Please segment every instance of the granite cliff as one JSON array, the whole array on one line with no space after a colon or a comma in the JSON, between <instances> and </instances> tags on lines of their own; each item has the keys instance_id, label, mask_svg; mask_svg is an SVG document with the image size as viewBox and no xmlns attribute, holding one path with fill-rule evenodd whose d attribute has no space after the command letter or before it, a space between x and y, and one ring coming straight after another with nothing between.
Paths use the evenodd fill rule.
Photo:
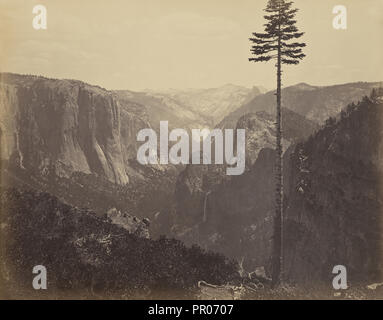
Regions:
<instances>
[{"instance_id":1,"label":"granite cliff","mask_svg":"<svg viewBox=\"0 0 383 320\"><path fill-rule=\"evenodd\" d=\"M92 86L77 80L57 80L40 77L9 74L1 74L0 107L1 159L17 161L22 168L31 171L37 171L43 175L53 170L58 176L69 176L74 172L92 173L104 177L114 183L122 185L129 183L129 159L135 158L137 145L136 134L139 129L150 127L138 105L132 102L120 101L110 92L97 86Z\"/></svg>"}]
</instances>

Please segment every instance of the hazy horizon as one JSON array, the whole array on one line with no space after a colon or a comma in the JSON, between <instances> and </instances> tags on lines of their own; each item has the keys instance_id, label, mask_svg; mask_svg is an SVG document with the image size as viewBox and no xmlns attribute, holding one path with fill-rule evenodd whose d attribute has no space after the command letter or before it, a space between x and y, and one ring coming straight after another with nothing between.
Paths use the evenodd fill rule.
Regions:
<instances>
[{"instance_id":1,"label":"hazy horizon","mask_svg":"<svg viewBox=\"0 0 383 320\"><path fill-rule=\"evenodd\" d=\"M264 89L266 93L270 91L276 90L276 88L267 88L261 85L246 86L234 83L225 83L221 85L212 87L197 87L175 88L170 87L168 88L161 88L157 89L149 88L144 88L140 90L134 90L129 88L113 89L106 87L101 86L100 84L96 83L89 82L81 79L73 78L62 78L50 77L46 75L40 74L32 74L18 73L10 71L0 71L0 75L5 73L12 74L22 76L33 76L56 80L81 81L86 83L92 86L98 86L108 91L120 91L143 92L153 92L164 93L172 90L179 91L200 90L217 89L229 85L247 88L247 89L258 88ZM282 86L282 89L296 86L301 84L305 84L314 87L319 87L338 86L350 84L363 82L370 83L380 83L380 85L383 85L383 80L379 81L356 81L340 83L333 83L320 85L316 85L303 81L298 83L292 84L286 86Z\"/></svg>"},{"instance_id":2,"label":"hazy horizon","mask_svg":"<svg viewBox=\"0 0 383 320\"><path fill-rule=\"evenodd\" d=\"M217 88L229 83L246 87L260 86L272 91L276 87L274 63L249 63L250 43L248 39L254 31L263 32L265 0L244 0L240 3L230 0L223 2L216 0L187 2L170 0L159 1L117 0L112 2L83 0L80 7L76 1L40 0L0 0L0 71L24 74L32 74L61 79L76 79L112 90L125 90L140 91L151 90ZM299 66L285 67L283 88L303 82L315 86L324 86L356 82L381 82L383 78L382 60L383 44L378 40L383 32L383 19L379 14L383 9L383 0L349 0L344 4L348 10L348 30L335 30L332 26L333 15L332 8L340 3L333 0L296 0L293 5L300 9L296 17L299 27L305 34L302 40L307 42L306 57ZM45 5L48 12L48 30L34 30L32 26L32 7L37 4ZM368 52L368 59L363 58Z\"/></svg>"}]
</instances>

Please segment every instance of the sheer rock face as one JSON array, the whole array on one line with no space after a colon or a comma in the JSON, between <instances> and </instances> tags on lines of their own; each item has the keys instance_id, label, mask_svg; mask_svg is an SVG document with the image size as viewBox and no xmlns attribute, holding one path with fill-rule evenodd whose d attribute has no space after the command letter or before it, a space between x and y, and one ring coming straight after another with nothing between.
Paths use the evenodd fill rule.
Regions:
<instances>
[{"instance_id":1,"label":"sheer rock face","mask_svg":"<svg viewBox=\"0 0 383 320\"><path fill-rule=\"evenodd\" d=\"M100 175L117 184L125 184L129 182L129 178L127 174L129 158L135 157L136 144L136 132L141 128L149 127L144 118L139 116L132 110L135 105L124 102L120 102L109 92L101 88L88 85L79 81L67 80L54 80L37 77L2 74L0 95L1 131L1 159L18 161L21 167L45 174L53 170L60 176L67 176L76 171Z\"/></svg>"},{"instance_id":2,"label":"sheer rock face","mask_svg":"<svg viewBox=\"0 0 383 320\"><path fill-rule=\"evenodd\" d=\"M345 115L336 123L326 126L311 139L297 147L291 159L289 184L285 186L289 193L289 201L285 213L286 217L285 244L285 269L286 277L294 281L314 283L324 281L330 286L333 277L332 270L335 265L343 265L347 268L348 278L351 283L381 280L382 260L382 213L383 195L381 189L381 179L383 172L383 125L383 104L374 104L366 100Z\"/></svg>"}]
</instances>

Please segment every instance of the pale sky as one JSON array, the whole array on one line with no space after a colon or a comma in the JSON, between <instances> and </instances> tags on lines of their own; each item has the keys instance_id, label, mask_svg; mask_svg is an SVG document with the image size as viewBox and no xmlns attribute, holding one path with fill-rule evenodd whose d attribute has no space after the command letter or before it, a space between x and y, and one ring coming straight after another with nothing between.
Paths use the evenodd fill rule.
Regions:
<instances>
[{"instance_id":1,"label":"pale sky","mask_svg":"<svg viewBox=\"0 0 383 320\"><path fill-rule=\"evenodd\" d=\"M78 79L110 89L128 89L133 90L179 88L200 88L215 87L230 83L247 86L260 85L270 89L275 87L275 71L273 63L249 63L250 43L248 39L253 31L263 32L265 0L37 0L0 0L0 71L43 75L48 77ZM323 85L359 81L383 81L383 0L295 0L295 6L300 9L297 17L299 28L307 34L302 38L307 44L305 59L300 65L285 67L283 86L304 82L315 85ZM32 7L37 4L45 4L48 14L48 30L34 30L32 26ZM348 10L348 30L335 30L332 26L333 6L344 4Z\"/></svg>"}]
</instances>

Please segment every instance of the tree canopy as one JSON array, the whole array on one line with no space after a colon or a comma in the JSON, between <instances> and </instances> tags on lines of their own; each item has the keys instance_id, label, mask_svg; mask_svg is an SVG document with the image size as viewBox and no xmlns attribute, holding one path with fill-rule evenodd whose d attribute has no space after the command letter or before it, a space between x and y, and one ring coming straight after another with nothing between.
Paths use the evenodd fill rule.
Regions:
<instances>
[{"instance_id":1,"label":"tree canopy","mask_svg":"<svg viewBox=\"0 0 383 320\"><path fill-rule=\"evenodd\" d=\"M300 38L304 33L299 31L296 25L296 21L294 18L299 9L291 9L293 2L287 2L284 0L269 0L266 8L264 11L268 13L264 17L267 21L265 25L265 33L260 33L254 32L250 41L255 44L251 46L251 51L256 57L249 58L249 61L260 62L265 62L278 57L278 52L280 52L281 64L297 64L306 56L301 49L307 45L301 42L297 42L296 39Z\"/></svg>"}]
</instances>

